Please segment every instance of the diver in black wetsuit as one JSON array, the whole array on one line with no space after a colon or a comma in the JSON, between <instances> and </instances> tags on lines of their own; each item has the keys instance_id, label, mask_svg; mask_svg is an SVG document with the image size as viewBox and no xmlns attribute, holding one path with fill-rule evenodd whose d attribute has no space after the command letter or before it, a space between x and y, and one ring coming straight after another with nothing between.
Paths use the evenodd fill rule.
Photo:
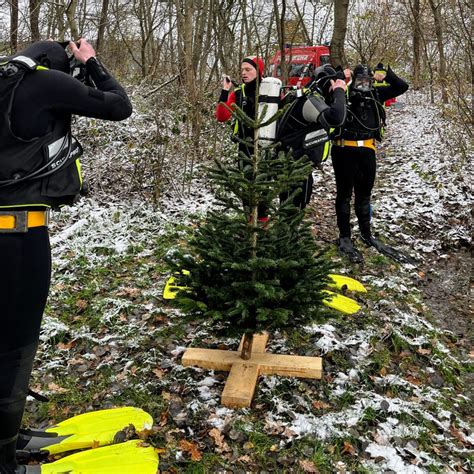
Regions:
<instances>
[{"instance_id":1,"label":"diver in black wetsuit","mask_svg":"<svg viewBox=\"0 0 474 474\"><path fill-rule=\"evenodd\" d=\"M362 254L354 247L351 237L350 215L351 199L353 191L355 196L354 207L363 241L368 245L373 246L382 251L383 245L372 236L371 229L371 208L370 201L376 173L376 165L375 142L381 140L385 123L385 112L383 103L387 100L405 93L409 85L388 67L386 75L377 72L374 78L369 67L364 65L357 65L353 73L353 78L348 87L348 110L347 119L344 125L335 135L331 153L337 186L336 207L337 224L339 229L338 250L348 257L351 262L358 263L362 262ZM386 86L373 88L373 79L386 82Z\"/></svg>"},{"instance_id":2,"label":"diver in black wetsuit","mask_svg":"<svg viewBox=\"0 0 474 474\"><path fill-rule=\"evenodd\" d=\"M279 121L276 140L281 144L278 150L287 153L291 150L293 159L298 159L305 155L314 167L318 167L322 162L326 160L330 149L329 132L331 128L341 126L346 118L346 83L330 65L325 65L316 69L312 80L304 90L290 91L282 101L282 105L290 104L286 112ZM293 200L295 207L302 209L310 202L313 184L312 172L301 185L301 192L296 195ZM279 197L283 200L297 189L296 187Z\"/></svg>"},{"instance_id":3,"label":"diver in black wetsuit","mask_svg":"<svg viewBox=\"0 0 474 474\"><path fill-rule=\"evenodd\" d=\"M40 325L49 290L51 267L51 257L48 233L49 209L72 203L83 187L78 158L82 152L81 146L71 135L71 118L73 114L110 120L123 120L131 115L132 109L125 91L96 58L92 46L86 40L70 43L69 47L77 61L84 65L96 88L88 87L70 75L70 61L64 47L53 41L36 42L14 56L0 59L0 299L1 303L0 318L2 329L0 333L0 474L25 472L25 468L17 465L15 457L16 443L28 391L29 378L38 344Z\"/></svg>"}]
</instances>

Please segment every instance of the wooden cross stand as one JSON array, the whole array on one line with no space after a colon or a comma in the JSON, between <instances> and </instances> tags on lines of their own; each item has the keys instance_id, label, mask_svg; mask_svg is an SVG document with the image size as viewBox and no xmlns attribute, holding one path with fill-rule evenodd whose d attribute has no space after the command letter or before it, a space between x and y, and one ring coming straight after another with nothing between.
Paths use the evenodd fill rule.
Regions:
<instances>
[{"instance_id":1,"label":"wooden cross stand","mask_svg":"<svg viewBox=\"0 0 474 474\"><path fill-rule=\"evenodd\" d=\"M253 335L251 358L245 361L241 357L241 351L244 339L242 339L239 351L233 351L206 349L190 348L185 351L182 360L183 366L197 366L201 368L230 372L223 391L221 401L222 405L232 408L250 407L259 375L269 375L292 376L303 378L321 379L322 373L322 359L318 357L309 357L289 355L277 355L264 352L269 337L268 333Z\"/></svg>"}]
</instances>

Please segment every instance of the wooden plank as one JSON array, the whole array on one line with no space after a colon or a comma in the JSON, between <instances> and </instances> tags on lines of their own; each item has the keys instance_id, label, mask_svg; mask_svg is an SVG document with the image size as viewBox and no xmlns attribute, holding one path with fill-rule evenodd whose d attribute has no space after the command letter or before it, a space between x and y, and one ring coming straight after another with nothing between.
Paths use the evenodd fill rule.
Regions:
<instances>
[{"instance_id":1,"label":"wooden plank","mask_svg":"<svg viewBox=\"0 0 474 474\"><path fill-rule=\"evenodd\" d=\"M259 365L259 371L261 375L272 375L289 376L303 378L320 379L322 376L322 359L319 357L311 357L288 355L258 354L253 362L258 363Z\"/></svg>"},{"instance_id":2,"label":"wooden plank","mask_svg":"<svg viewBox=\"0 0 474 474\"><path fill-rule=\"evenodd\" d=\"M252 353L256 353L265 352L267 343L269 338L269 333L267 332L262 332L264 333L255 334L253 338L252 349ZM240 352L242 351L242 347L244 338L244 336L242 336L238 350Z\"/></svg>"},{"instance_id":3,"label":"wooden plank","mask_svg":"<svg viewBox=\"0 0 474 474\"><path fill-rule=\"evenodd\" d=\"M308 357L289 355L277 355L266 353L255 353L250 360L244 362L249 365L254 365L259 366L260 374L271 375L293 376L305 378L321 378L322 374L322 359L318 357ZM183 355L182 362L184 366L197 366L203 368L215 370L230 371L233 364L239 363L243 362L240 356L240 352L234 351L190 348Z\"/></svg>"},{"instance_id":4,"label":"wooden plank","mask_svg":"<svg viewBox=\"0 0 474 474\"><path fill-rule=\"evenodd\" d=\"M228 376L222 395L221 400L222 405L231 408L235 408L250 407L253 397L259 375L259 367L255 364L250 364L243 362L235 362Z\"/></svg>"},{"instance_id":5,"label":"wooden plank","mask_svg":"<svg viewBox=\"0 0 474 474\"><path fill-rule=\"evenodd\" d=\"M242 360L240 357L240 352L223 350L204 349L194 348L188 348L183 355L182 360L182 364L185 366L199 366L199 367L213 370L230 371L233 364Z\"/></svg>"}]
</instances>

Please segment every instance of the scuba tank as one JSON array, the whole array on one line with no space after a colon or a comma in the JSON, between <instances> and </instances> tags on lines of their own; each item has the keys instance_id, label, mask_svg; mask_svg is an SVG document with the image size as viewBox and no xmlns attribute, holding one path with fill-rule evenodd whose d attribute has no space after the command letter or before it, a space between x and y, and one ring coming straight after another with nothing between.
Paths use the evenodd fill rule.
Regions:
<instances>
[{"instance_id":1,"label":"scuba tank","mask_svg":"<svg viewBox=\"0 0 474 474\"><path fill-rule=\"evenodd\" d=\"M281 79L270 77L262 78L259 89L258 106L258 117L263 123L269 120L279 111L280 97L280 92L282 85ZM277 126L277 120L275 120L267 125L258 129L258 139L261 146L266 147L271 146L275 142Z\"/></svg>"}]
</instances>

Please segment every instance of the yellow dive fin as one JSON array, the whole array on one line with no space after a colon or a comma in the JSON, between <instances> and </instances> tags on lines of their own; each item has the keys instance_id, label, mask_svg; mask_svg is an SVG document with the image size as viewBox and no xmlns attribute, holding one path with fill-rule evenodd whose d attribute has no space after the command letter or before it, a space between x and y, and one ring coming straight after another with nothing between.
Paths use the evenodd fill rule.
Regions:
<instances>
[{"instance_id":1,"label":"yellow dive fin","mask_svg":"<svg viewBox=\"0 0 474 474\"><path fill-rule=\"evenodd\" d=\"M76 453L65 457L55 462L41 465L41 474L155 474L158 472L159 459L158 454L156 449L150 446L143 446L142 440L133 440L125 443L93 449Z\"/></svg>"},{"instance_id":2,"label":"yellow dive fin","mask_svg":"<svg viewBox=\"0 0 474 474\"><path fill-rule=\"evenodd\" d=\"M163 293L163 298L166 299L174 299L179 291L186 288L186 287L176 285L176 278L172 275L167 281L164 288ZM182 270L182 274L187 275L191 273L187 270Z\"/></svg>"},{"instance_id":3,"label":"yellow dive fin","mask_svg":"<svg viewBox=\"0 0 474 474\"><path fill-rule=\"evenodd\" d=\"M354 300L345 296L338 294L328 290L323 290L323 292L327 294L328 298L323 300L323 304L330 308L334 309L345 314L353 314L360 310L361 306Z\"/></svg>"},{"instance_id":4,"label":"yellow dive fin","mask_svg":"<svg viewBox=\"0 0 474 474\"><path fill-rule=\"evenodd\" d=\"M78 415L40 431L22 430L17 443L17 450L31 452L44 452L50 455L75 450L109 445L115 443L119 443L124 440L123 430L132 424L137 432L147 429L151 429L153 425L153 418L147 412L135 407L123 407L96 411Z\"/></svg>"},{"instance_id":5,"label":"yellow dive fin","mask_svg":"<svg viewBox=\"0 0 474 474\"><path fill-rule=\"evenodd\" d=\"M339 289L343 289L345 288L350 291L365 293L367 292L366 288L359 281L344 275L334 274L327 274L333 282L328 285L329 288Z\"/></svg>"}]
</instances>

